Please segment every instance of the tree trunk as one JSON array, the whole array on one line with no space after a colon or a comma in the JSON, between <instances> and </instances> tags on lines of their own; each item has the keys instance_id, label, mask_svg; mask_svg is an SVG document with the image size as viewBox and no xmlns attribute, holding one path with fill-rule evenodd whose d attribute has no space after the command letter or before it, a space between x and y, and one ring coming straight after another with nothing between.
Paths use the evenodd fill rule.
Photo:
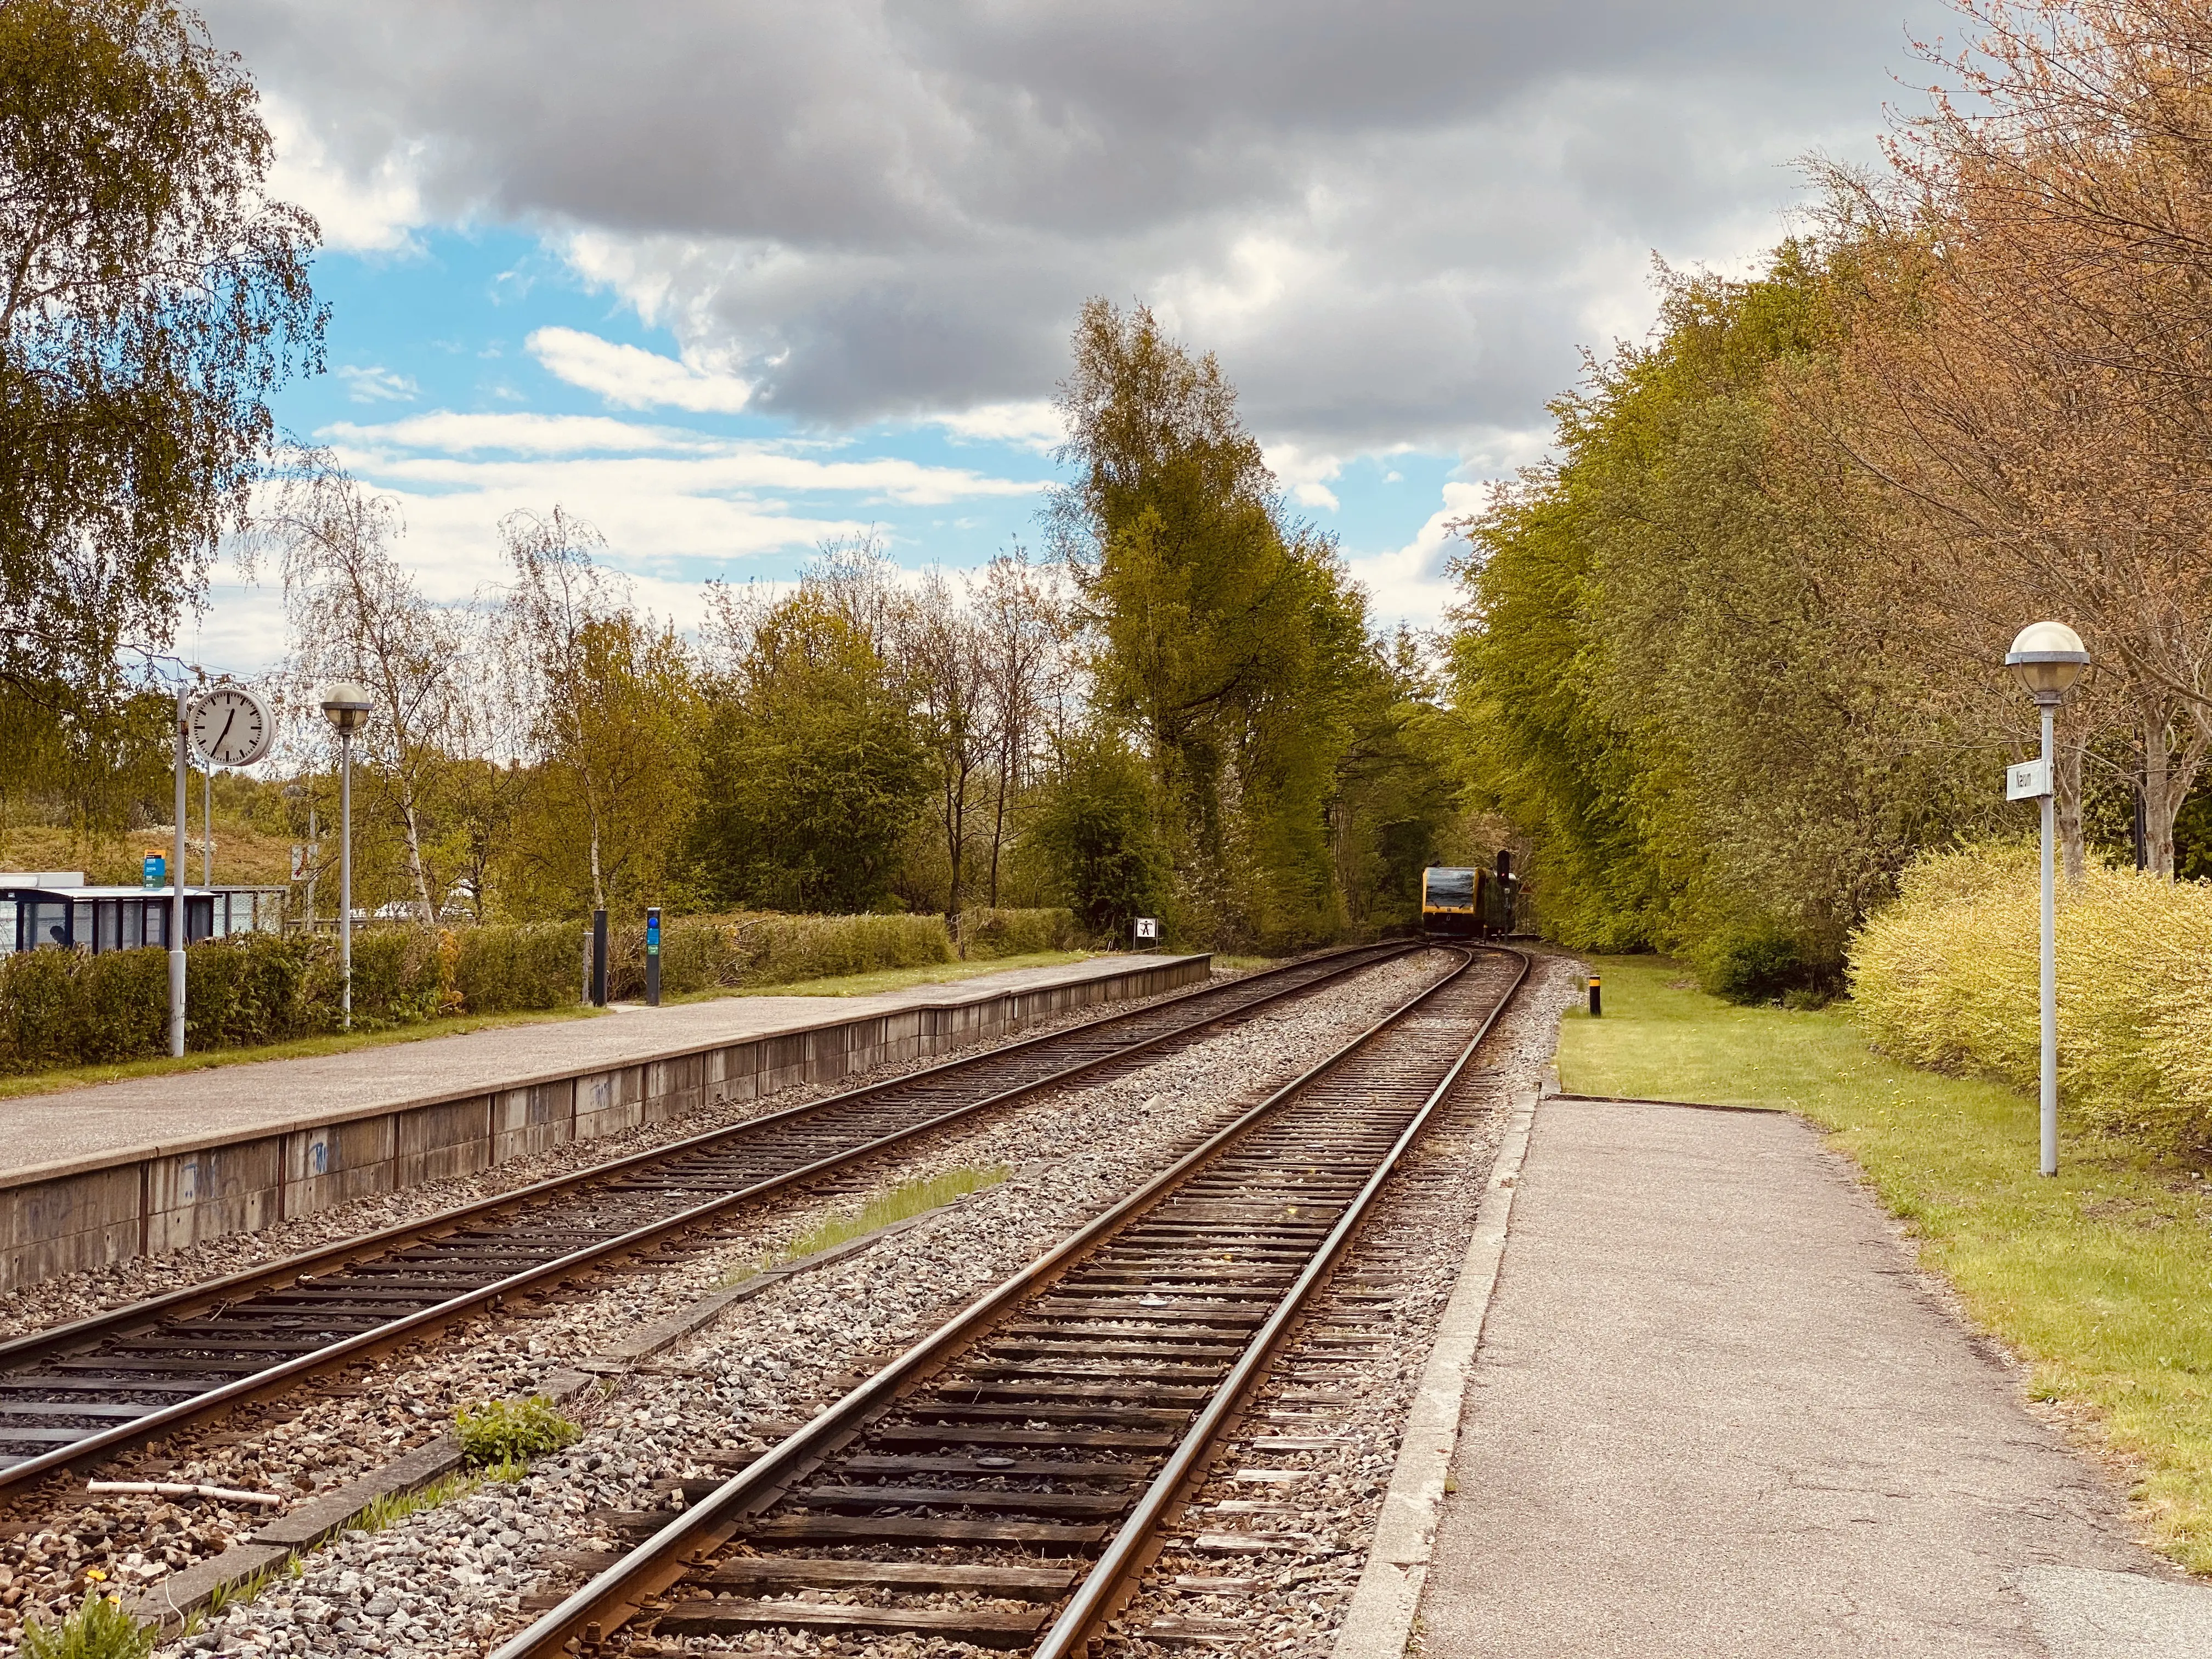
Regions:
<instances>
[{"instance_id":1,"label":"tree trunk","mask_svg":"<svg viewBox=\"0 0 2212 1659\"><path fill-rule=\"evenodd\" d=\"M2142 733L2145 762L2142 790L2146 869L2159 878L2172 881L2175 872L2174 823L2202 769L2212 737L2193 710L2188 726L2189 738L2178 753L2171 750L2172 722L2162 708L2146 717Z\"/></svg>"},{"instance_id":2,"label":"tree trunk","mask_svg":"<svg viewBox=\"0 0 2212 1659\"><path fill-rule=\"evenodd\" d=\"M409 867L425 927L435 926L437 918L422 851L418 812L413 794L410 790L403 799L402 808L406 839Z\"/></svg>"},{"instance_id":3,"label":"tree trunk","mask_svg":"<svg viewBox=\"0 0 2212 1659\"><path fill-rule=\"evenodd\" d=\"M2069 885L2078 885L2084 880L2086 872L2081 784L2083 755L2086 740L2068 736L2062 729L2054 738L2054 777L2052 781L2064 881Z\"/></svg>"}]
</instances>

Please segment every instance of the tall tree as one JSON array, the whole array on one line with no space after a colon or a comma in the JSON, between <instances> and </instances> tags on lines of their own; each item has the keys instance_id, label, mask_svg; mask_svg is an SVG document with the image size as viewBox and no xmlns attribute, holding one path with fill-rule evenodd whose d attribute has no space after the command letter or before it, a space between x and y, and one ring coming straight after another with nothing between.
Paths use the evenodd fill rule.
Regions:
<instances>
[{"instance_id":1,"label":"tall tree","mask_svg":"<svg viewBox=\"0 0 2212 1659\"><path fill-rule=\"evenodd\" d=\"M941 570L932 572L905 609L897 629L900 659L913 702L916 732L932 774L933 815L948 867L944 913L956 921L966 902L966 879L981 799L984 772L991 759L985 662L981 629Z\"/></svg>"},{"instance_id":2,"label":"tall tree","mask_svg":"<svg viewBox=\"0 0 2212 1659\"><path fill-rule=\"evenodd\" d=\"M1082 310L1059 404L1070 437L1060 455L1077 474L1052 503L1054 539L1083 591L1100 644L1093 663L1101 707L1139 732L1178 809L1179 896L1188 930L1286 944L1333 933L1340 921L1328 846L1327 809L1349 735L1347 697L1365 651L1364 597L1346 579L1332 539L1288 517L1257 441L1237 416L1234 392L1212 356L1195 356L1165 335L1150 313L1092 300Z\"/></svg>"},{"instance_id":3,"label":"tall tree","mask_svg":"<svg viewBox=\"0 0 2212 1659\"><path fill-rule=\"evenodd\" d=\"M1070 623L1060 588L1019 547L991 561L974 597L992 768L987 902L994 908L1000 904L1001 872L1015 813L1032 779L1040 753L1052 737L1053 715L1067 702L1074 668L1069 653Z\"/></svg>"},{"instance_id":4,"label":"tall tree","mask_svg":"<svg viewBox=\"0 0 2212 1659\"><path fill-rule=\"evenodd\" d=\"M886 891L897 848L929 787L927 763L915 733L904 678L834 588L811 580L780 602L764 605L723 588L714 592L704 754L704 798L693 842L702 888L714 901L780 908L858 912L876 904Z\"/></svg>"},{"instance_id":5,"label":"tall tree","mask_svg":"<svg viewBox=\"0 0 2212 1659\"><path fill-rule=\"evenodd\" d=\"M255 541L277 549L293 646L288 677L319 738L322 724L312 712L313 689L331 678L358 678L370 690L374 709L359 739L372 811L387 811L400 837L412 901L424 925L435 921L450 884L438 856L437 798L463 744L474 701L468 678L480 630L471 612L429 601L394 552L404 529L396 501L367 493L325 451L307 451L281 473L254 530Z\"/></svg>"},{"instance_id":6,"label":"tall tree","mask_svg":"<svg viewBox=\"0 0 2212 1659\"><path fill-rule=\"evenodd\" d=\"M0 9L0 684L53 708L115 701L118 654L165 650L179 615L200 600L217 538L240 520L272 426L267 396L293 368L319 369L324 319L307 278L315 222L264 194L271 149L252 85L235 59L212 48L197 16L163 0L11 0Z\"/></svg>"},{"instance_id":7,"label":"tall tree","mask_svg":"<svg viewBox=\"0 0 2212 1659\"><path fill-rule=\"evenodd\" d=\"M535 821L517 836L518 863L547 902L569 911L614 906L634 910L662 898L697 796L696 668L673 629L635 614L619 580L599 565L592 554L605 544L596 531L556 507L548 515L512 513L500 527L516 578L506 611L513 681L521 699L537 766L530 799Z\"/></svg>"}]
</instances>

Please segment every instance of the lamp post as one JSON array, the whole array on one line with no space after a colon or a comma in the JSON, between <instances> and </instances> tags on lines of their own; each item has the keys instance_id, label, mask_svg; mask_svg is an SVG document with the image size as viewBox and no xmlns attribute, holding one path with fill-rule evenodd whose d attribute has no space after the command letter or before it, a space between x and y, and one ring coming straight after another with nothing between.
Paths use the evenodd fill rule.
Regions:
<instances>
[{"instance_id":1,"label":"lamp post","mask_svg":"<svg viewBox=\"0 0 2212 1659\"><path fill-rule=\"evenodd\" d=\"M2052 788L2055 714L2091 659L2077 633L2062 623L2040 622L2020 631L2005 659L2006 665L2039 708L2042 756L2030 789L2008 788L2008 799L2032 793L2039 798L2041 888L2039 1033L2040 1038L2040 1174L2055 1176L2057 1166L2057 1112L2055 929L2055 803Z\"/></svg>"},{"instance_id":2,"label":"lamp post","mask_svg":"<svg viewBox=\"0 0 2212 1659\"><path fill-rule=\"evenodd\" d=\"M372 705L369 690L358 683L339 680L324 687L319 695L320 708L338 734L341 746L341 781L340 934L342 978L342 1013L344 1030L350 1030L351 989L350 969L351 915L350 863L350 750L355 733L367 722Z\"/></svg>"}]
</instances>

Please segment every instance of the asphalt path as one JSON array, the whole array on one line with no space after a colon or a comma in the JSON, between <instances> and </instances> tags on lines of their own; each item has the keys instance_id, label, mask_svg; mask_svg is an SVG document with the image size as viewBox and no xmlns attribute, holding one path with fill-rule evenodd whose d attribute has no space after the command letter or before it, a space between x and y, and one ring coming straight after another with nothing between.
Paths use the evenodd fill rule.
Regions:
<instances>
[{"instance_id":1,"label":"asphalt path","mask_svg":"<svg viewBox=\"0 0 2212 1659\"><path fill-rule=\"evenodd\" d=\"M2124 1496L2028 1407L2018 1370L1972 1334L1918 1272L1887 1218L1812 1129L1790 1115L1550 1099L1539 1107L1464 1409L1416 1638L1423 1659L1794 1659L1797 1656L2020 1656L2026 1659L2202 1659L2212 1651L2212 1588L2190 1583L2132 1540Z\"/></svg>"}]
</instances>

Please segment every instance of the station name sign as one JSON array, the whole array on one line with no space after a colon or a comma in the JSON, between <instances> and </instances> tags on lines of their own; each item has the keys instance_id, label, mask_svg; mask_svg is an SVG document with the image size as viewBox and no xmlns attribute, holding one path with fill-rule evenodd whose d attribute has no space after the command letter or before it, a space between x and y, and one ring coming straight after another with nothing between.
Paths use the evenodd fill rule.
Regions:
<instances>
[{"instance_id":1,"label":"station name sign","mask_svg":"<svg viewBox=\"0 0 2212 1659\"><path fill-rule=\"evenodd\" d=\"M2040 799L2051 794L2049 762L2042 759L2018 763L2008 768L2006 776L2006 798L2008 801Z\"/></svg>"}]
</instances>

